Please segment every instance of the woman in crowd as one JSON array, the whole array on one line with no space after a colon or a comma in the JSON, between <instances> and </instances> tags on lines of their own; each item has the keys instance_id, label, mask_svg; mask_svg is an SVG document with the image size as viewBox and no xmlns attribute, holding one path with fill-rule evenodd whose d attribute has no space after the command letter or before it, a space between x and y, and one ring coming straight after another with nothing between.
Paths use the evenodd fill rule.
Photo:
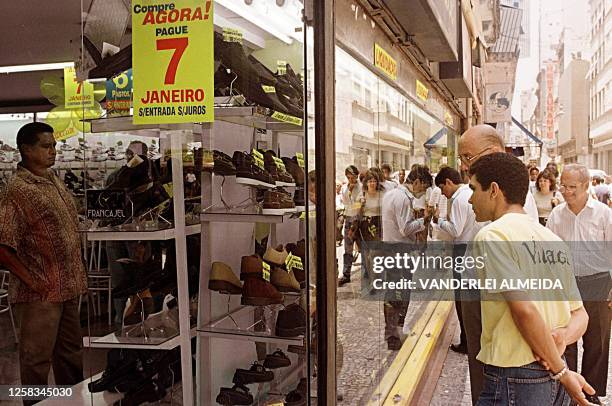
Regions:
<instances>
[{"instance_id":1,"label":"woman in crowd","mask_svg":"<svg viewBox=\"0 0 612 406\"><path fill-rule=\"evenodd\" d=\"M553 172L547 169L539 173L536 182L536 191L533 193L538 211L539 222L543 225L545 225L548 217L553 208L563 201L563 197L557 190L557 182Z\"/></svg>"},{"instance_id":2,"label":"woman in crowd","mask_svg":"<svg viewBox=\"0 0 612 406\"><path fill-rule=\"evenodd\" d=\"M382 230L381 226L382 222L381 211L383 193L382 186L379 175L372 170L368 170L365 175L363 181L363 187L362 210L359 228L359 242L362 254L364 253L363 247L370 241L379 241L382 236ZM367 259L362 258L362 270L365 277L366 274L366 265Z\"/></svg>"}]
</instances>

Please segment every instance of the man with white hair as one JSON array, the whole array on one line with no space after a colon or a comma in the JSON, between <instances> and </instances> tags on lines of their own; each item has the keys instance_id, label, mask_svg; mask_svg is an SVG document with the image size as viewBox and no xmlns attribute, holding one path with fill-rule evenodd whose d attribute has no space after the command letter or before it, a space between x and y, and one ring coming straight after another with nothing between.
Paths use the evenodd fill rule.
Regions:
<instances>
[{"instance_id":1,"label":"man with white hair","mask_svg":"<svg viewBox=\"0 0 612 406\"><path fill-rule=\"evenodd\" d=\"M612 209L589 195L589 171L584 165L571 164L564 166L559 189L566 201L552 210L546 226L562 239L572 245L575 265L574 270L578 287L589 318L587 329L583 337L583 352L581 373L594 388L600 397L606 396L611 315L607 299L612 285L611 272L612 256L609 249L612 238ZM577 372L577 345L573 344L567 348L566 354L568 366Z\"/></svg>"},{"instance_id":2,"label":"man with white hair","mask_svg":"<svg viewBox=\"0 0 612 406\"><path fill-rule=\"evenodd\" d=\"M470 300L463 301L461 308L467 341L468 358L472 403L476 404L484 385L483 364L475 358L480 351L481 327L481 310L479 298L479 292L469 292ZM505 145L503 139L494 128L488 125L477 125L467 130L460 138L458 144L458 150L462 173L467 173L471 165L484 156L498 152L505 152ZM528 191L523 209L535 222L539 221L536 203L532 194ZM472 227L472 235L465 236L465 240L472 240L481 227Z\"/></svg>"}]
</instances>

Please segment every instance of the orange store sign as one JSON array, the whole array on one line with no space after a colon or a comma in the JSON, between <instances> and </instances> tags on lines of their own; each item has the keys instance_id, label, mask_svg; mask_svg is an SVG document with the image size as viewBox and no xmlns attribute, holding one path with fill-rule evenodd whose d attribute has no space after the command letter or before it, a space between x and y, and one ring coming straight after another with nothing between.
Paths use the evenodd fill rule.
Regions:
<instances>
[{"instance_id":1,"label":"orange store sign","mask_svg":"<svg viewBox=\"0 0 612 406\"><path fill-rule=\"evenodd\" d=\"M382 47L375 43L374 46L374 65L384 72L387 76L394 80L398 79L397 78L397 61L390 56Z\"/></svg>"}]
</instances>

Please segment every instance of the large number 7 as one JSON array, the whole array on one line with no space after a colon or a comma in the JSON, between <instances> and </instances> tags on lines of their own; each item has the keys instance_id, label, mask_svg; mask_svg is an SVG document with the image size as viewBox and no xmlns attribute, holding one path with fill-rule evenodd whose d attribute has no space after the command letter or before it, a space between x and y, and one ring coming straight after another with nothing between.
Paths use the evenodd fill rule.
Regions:
<instances>
[{"instance_id":1,"label":"large number 7","mask_svg":"<svg viewBox=\"0 0 612 406\"><path fill-rule=\"evenodd\" d=\"M173 54L168 66L165 77L164 84L175 84L175 79L176 73L180 60L186 49L188 45L188 37L182 37L180 38L158 39L156 42L156 46L157 50L167 50L174 49L175 51Z\"/></svg>"}]
</instances>

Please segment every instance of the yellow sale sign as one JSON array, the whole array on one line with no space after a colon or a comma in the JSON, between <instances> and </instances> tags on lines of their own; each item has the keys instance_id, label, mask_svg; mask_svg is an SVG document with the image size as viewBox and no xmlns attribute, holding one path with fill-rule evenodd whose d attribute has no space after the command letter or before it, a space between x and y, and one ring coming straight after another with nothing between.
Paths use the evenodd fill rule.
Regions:
<instances>
[{"instance_id":1,"label":"yellow sale sign","mask_svg":"<svg viewBox=\"0 0 612 406\"><path fill-rule=\"evenodd\" d=\"M64 70L64 83L65 107L69 109L86 108L94 106L94 88L93 84L86 81L80 82L77 81L75 70L73 67L66 67Z\"/></svg>"},{"instance_id":2,"label":"yellow sale sign","mask_svg":"<svg viewBox=\"0 0 612 406\"><path fill-rule=\"evenodd\" d=\"M213 86L214 66L213 35L213 0L132 0L133 88L134 124L152 124L214 121L214 91Z\"/></svg>"}]
</instances>

